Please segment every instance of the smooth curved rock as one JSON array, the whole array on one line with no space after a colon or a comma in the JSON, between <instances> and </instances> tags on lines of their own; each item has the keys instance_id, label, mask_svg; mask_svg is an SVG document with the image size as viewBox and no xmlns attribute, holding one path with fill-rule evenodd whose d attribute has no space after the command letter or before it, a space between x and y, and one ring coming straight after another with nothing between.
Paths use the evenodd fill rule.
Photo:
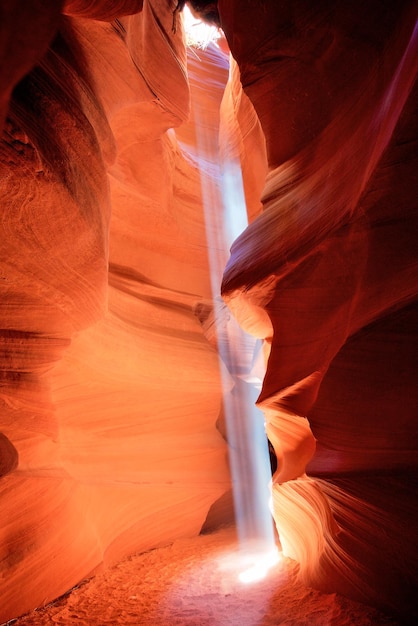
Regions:
<instances>
[{"instance_id":1,"label":"smooth curved rock","mask_svg":"<svg viewBox=\"0 0 418 626\"><path fill-rule=\"evenodd\" d=\"M177 537L198 535L213 504L230 490L226 443L216 428L221 403L218 358L194 312L196 304L211 297L206 238L201 196L201 176L207 175L183 151L172 129L188 118L190 96L183 31L172 32L173 12L168 2L145 2L142 12L126 17L127 3L105 16L106 3L91 3L80 18L80 4L68 2L55 39L39 63L14 88L1 145L1 223L0 246L1 298L0 302L2 458L0 488L1 585L0 621L10 619L61 595L79 581L128 554L172 542ZM218 134L219 105L227 77L225 63L219 74L212 133Z\"/></svg>"},{"instance_id":2,"label":"smooth curved rock","mask_svg":"<svg viewBox=\"0 0 418 626\"><path fill-rule=\"evenodd\" d=\"M279 463L272 482L276 523L285 552L297 560L305 580L326 590L344 593L394 612L403 623L415 623L416 561L416 297L417 293L416 232L416 3L342 2L237 2L193 3L213 21L220 20L234 58L229 71L226 54L216 47L187 52L180 24L181 1L152 0L31 2L4 2L0 9L1 142L0 147L0 427L0 608L1 622L58 597L79 581L126 555L209 530L231 519L230 482L221 406L221 390L217 349L225 337L216 336L204 209L205 188L221 221L219 158L240 164L250 225L233 244L223 283L223 296L243 327L263 341L267 370L259 400ZM231 394L240 402L236 371L224 361ZM222 243L218 251L225 264L229 252Z\"/></svg>"},{"instance_id":3,"label":"smooth curved rock","mask_svg":"<svg viewBox=\"0 0 418 626\"><path fill-rule=\"evenodd\" d=\"M72 17L84 18L88 18L110 22L121 17L138 13L142 10L144 4L143 0L70 0L64 0L63 13Z\"/></svg>"},{"instance_id":4,"label":"smooth curved rock","mask_svg":"<svg viewBox=\"0 0 418 626\"><path fill-rule=\"evenodd\" d=\"M281 3L281 12L273 1L264 5L263 28L253 29L259 7L254 3L218 3L222 27L240 69L243 87L257 111L265 134L270 169L263 194L264 211L234 243L223 281L223 296L243 327L270 345L266 374L258 404L267 417L267 433L276 450L279 466L273 478L275 519L287 553L301 563L301 572L309 583L379 604L413 623L417 576L416 551L411 533L399 533L418 506L412 487L416 482L416 392L408 389L416 372L416 315L417 279L416 246L416 102L417 38L414 3L381 7L380 3L361 2L347 14L343 4L326 3L313 7L304 2ZM384 520L385 533L375 532L380 518Z\"/></svg>"},{"instance_id":5,"label":"smooth curved rock","mask_svg":"<svg viewBox=\"0 0 418 626\"><path fill-rule=\"evenodd\" d=\"M0 127L2 128L7 114L9 101L13 88L25 75L44 55L58 28L63 0L32 0L23 4L14 0L4 0L0 7L0 82L1 86L0 99Z\"/></svg>"},{"instance_id":6,"label":"smooth curved rock","mask_svg":"<svg viewBox=\"0 0 418 626\"><path fill-rule=\"evenodd\" d=\"M15 447L3 433L0 433L0 477L4 476L10 472L16 469L18 464L18 453Z\"/></svg>"}]
</instances>

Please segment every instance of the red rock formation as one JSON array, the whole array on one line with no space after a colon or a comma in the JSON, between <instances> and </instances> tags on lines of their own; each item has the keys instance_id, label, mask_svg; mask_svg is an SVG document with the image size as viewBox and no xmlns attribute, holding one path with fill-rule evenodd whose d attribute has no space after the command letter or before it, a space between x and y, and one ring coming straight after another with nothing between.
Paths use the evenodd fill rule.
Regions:
<instances>
[{"instance_id":1,"label":"red rock formation","mask_svg":"<svg viewBox=\"0 0 418 626\"><path fill-rule=\"evenodd\" d=\"M95 12L107 3L91 3L92 14L83 12L86 3L68 3L47 54L30 57L35 66L21 81L17 71L1 147L1 381L1 435L0 529L1 561L0 622L53 599L102 566L128 554L199 533L212 504L230 488L226 445L216 428L221 402L217 355L205 338L194 308L211 295L200 177L206 174L181 151L173 129L188 118L190 93L186 70L186 51L181 29L174 34L172 7L161 1L122 4L108 15ZM216 104L212 132L218 133L219 106L228 72L221 68L213 97Z\"/></svg>"},{"instance_id":2,"label":"red rock formation","mask_svg":"<svg viewBox=\"0 0 418 626\"><path fill-rule=\"evenodd\" d=\"M223 295L245 328L272 344L259 404L266 414L268 435L275 447L279 464L273 487L275 518L285 551L300 562L307 582L379 604L402 615L402 621L416 621L417 546L411 521L417 510L416 489L416 302L417 286L416 233L416 79L418 45L415 4L363 2L354 4L292 2L274 3L230 3L219 1L220 19L232 52L240 67L243 88L254 104L265 134L270 169L263 194L264 211L235 242L224 276Z\"/></svg>"},{"instance_id":3,"label":"red rock formation","mask_svg":"<svg viewBox=\"0 0 418 626\"><path fill-rule=\"evenodd\" d=\"M225 443L216 428L221 396L210 307L211 292L201 186L208 182L219 195L219 173L200 155L197 136L203 128L213 155L220 125L220 155L240 160L250 225L234 243L223 281L223 296L245 329L265 341L269 364L259 400L279 462L273 485L275 518L285 552L298 560L307 582L386 607L414 623L414 595L416 591L416 405L416 130L414 123L416 57L414 2L322 2L218 2L219 17L235 60L226 91L227 71L224 53L212 49L187 56L174 0L31 2L22 7L9 0L0 7L1 144L0 167L1 220L0 225L0 573L0 620L6 620L56 597L101 567L127 554L198 533L209 513L207 528L225 519L223 499L230 488Z\"/></svg>"}]
</instances>

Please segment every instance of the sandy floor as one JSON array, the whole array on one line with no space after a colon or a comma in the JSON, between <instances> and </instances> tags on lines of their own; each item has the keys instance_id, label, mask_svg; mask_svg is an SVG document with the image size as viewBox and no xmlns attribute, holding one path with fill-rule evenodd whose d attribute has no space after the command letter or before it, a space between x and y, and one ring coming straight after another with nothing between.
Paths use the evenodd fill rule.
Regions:
<instances>
[{"instance_id":1,"label":"sandy floor","mask_svg":"<svg viewBox=\"0 0 418 626\"><path fill-rule=\"evenodd\" d=\"M10 623L16 626L76 625L81 626L129 625L144 626L379 626L395 623L372 609L353 602L334 594L324 594L302 586L296 582L296 566L291 560L283 559L273 568L265 579L251 585L242 583L237 579L238 554L232 530L222 530L215 534L177 541L172 545L129 558L75 589L65 597L48 606Z\"/></svg>"}]
</instances>

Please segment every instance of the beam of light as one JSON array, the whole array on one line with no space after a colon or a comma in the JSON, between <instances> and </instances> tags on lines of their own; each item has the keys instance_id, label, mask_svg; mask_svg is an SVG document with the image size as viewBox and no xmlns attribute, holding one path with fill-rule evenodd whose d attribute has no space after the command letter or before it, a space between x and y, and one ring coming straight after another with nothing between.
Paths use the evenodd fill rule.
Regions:
<instances>
[{"instance_id":1,"label":"beam of light","mask_svg":"<svg viewBox=\"0 0 418 626\"><path fill-rule=\"evenodd\" d=\"M197 154L201 169L201 186L204 211L218 349L223 390L223 399L238 538L244 555L248 552L248 546L257 541L259 558L251 557L251 564L243 574L242 582L262 577L269 569L266 564L277 562L271 555L277 552L274 533L273 519L269 507L271 474L267 439L264 426L264 416L255 406L261 381L253 372L262 346L260 341L244 332L227 309L220 296L220 287L231 244L247 226L247 215L240 161L220 162L217 131L210 113L201 102L193 102L193 109L197 146ZM234 384L231 392L231 377ZM256 567L259 560L260 568Z\"/></svg>"}]
</instances>

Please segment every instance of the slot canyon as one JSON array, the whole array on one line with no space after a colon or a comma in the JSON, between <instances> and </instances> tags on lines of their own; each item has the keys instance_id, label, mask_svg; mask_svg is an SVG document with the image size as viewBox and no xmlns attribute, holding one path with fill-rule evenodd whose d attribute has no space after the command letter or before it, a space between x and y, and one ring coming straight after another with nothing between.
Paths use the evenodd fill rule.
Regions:
<instances>
[{"instance_id":1,"label":"slot canyon","mask_svg":"<svg viewBox=\"0 0 418 626\"><path fill-rule=\"evenodd\" d=\"M271 523L284 557L295 565L295 582L328 599L334 594L373 609L400 625L418 623L418 454L418 315L417 2L413 0L231 0L180 2L169 0L2 0L0 7L0 447L0 623L11 623L66 594L83 581L93 580L133 555L146 555L158 578L157 551L195 540L209 543L236 525L225 396L244 411L244 391L249 386L274 458L271 481ZM230 163L240 174L232 180L231 213L236 216L240 190L246 222L230 240L216 237L225 226L224 185ZM203 626L290 624L359 624L355 621L289 621L270 615L269 621L184 620L172 624ZM210 24L216 36L205 45L190 45L183 21L187 9ZM234 323L251 338L253 353L235 344L227 329ZM237 354L238 364L224 358L223 346ZM140 617L119 623L160 625ZM247 465L253 450L238 450ZM218 269L209 259L217 253Z\"/></svg>"}]
</instances>

